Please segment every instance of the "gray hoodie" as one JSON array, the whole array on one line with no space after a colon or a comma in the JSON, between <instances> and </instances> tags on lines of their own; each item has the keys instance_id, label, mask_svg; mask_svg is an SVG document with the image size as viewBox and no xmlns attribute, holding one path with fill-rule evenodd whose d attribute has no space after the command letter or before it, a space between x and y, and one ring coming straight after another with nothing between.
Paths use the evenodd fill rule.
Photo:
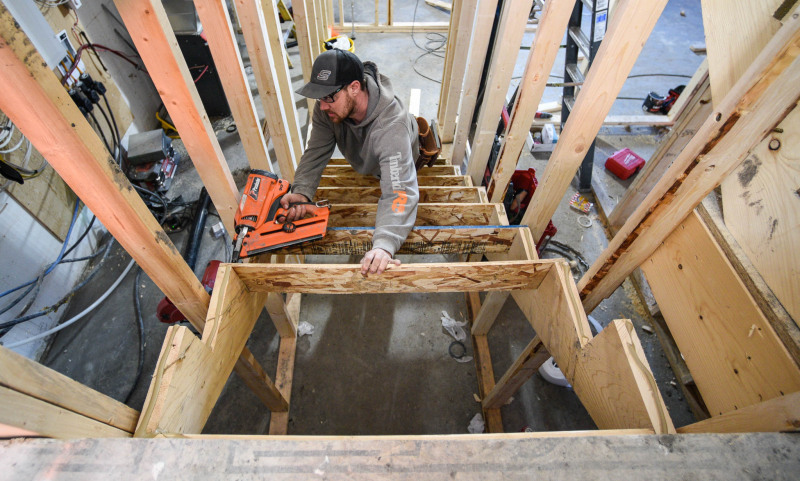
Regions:
<instances>
[{"instance_id":1,"label":"gray hoodie","mask_svg":"<svg viewBox=\"0 0 800 481\"><path fill-rule=\"evenodd\" d=\"M386 76L378 74L376 65L371 62L365 62L364 69L369 98L366 116L362 123L356 124L349 118L336 125L316 104L312 118L313 129L306 149L297 168L292 192L302 194L312 200L319 185L322 173L337 145L354 170L361 174L379 177L382 194L378 203L376 223L373 238L373 247L381 248L394 255L406 238L415 224L419 194L415 165L415 160L419 153L418 128L416 121L403 104L394 94L390 81Z\"/></svg>"}]
</instances>

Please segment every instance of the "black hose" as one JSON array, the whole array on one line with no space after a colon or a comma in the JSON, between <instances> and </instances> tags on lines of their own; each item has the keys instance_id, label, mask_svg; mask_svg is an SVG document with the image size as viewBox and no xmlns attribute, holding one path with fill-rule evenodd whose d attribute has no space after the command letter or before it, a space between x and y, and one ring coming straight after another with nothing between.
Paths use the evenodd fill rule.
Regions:
<instances>
[{"instance_id":1,"label":"black hose","mask_svg":"<svg viewBox=\"0 0 800 481\"><path fill-rule=\"evenodd\" d=\"M138 364L136 373L133 384L131 386L124 400L124 404L128 404L132 395L140 380L143 370L145 347L145 336L143 319L141 313L141 309L139 293L139 287L142 270L139 266L134 282L134 307L137 321L139 344Z\"/></svg>"}]
</instances>

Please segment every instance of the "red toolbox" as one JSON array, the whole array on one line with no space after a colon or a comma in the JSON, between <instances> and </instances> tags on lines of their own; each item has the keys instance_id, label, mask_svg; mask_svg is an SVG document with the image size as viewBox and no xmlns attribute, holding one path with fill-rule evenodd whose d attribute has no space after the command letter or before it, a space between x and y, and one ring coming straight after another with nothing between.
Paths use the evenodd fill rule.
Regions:
<instances>
[{"instance_id":1,"label":"red toolbox","mask_svg":"<svg viewBox=\"0 0 800 481\"><path fill-rule=\"evenodd\" d=\"M635 173L645 165L645 160L632 151L628 147L615 153L605 161L605 167L620 179L625 180Z\"/></svg>"}]
</instances>

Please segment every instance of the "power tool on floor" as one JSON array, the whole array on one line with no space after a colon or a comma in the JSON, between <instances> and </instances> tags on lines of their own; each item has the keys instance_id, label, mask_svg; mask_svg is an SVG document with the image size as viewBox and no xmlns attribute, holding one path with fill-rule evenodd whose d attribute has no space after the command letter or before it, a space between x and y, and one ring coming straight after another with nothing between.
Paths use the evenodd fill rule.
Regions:
<instances>
[{"instance_id":1,"label":"power tool on floor","mask_svg":"<svg viewBox=\"0 0 800 481\"><path fill-rule=\"evenodd\" d=\"M287 210L281 207L280 202L284 195L290 192L291 184L268 171L260 170L251 170L235 218L235 228L234 247L231 262L237 262L244 258L269 251L321 238L325 235L329 218L330 206L327 201L300 203L294 203L289 205L310 205L309 216L286 223Z\"/></svg>"}]
</instances>

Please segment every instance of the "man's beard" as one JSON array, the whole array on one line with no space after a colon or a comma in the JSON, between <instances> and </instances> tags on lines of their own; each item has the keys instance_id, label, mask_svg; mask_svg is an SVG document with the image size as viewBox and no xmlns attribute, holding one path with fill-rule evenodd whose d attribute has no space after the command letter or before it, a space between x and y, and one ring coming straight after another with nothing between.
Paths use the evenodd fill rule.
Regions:
<instances>
[{"instance_id":1,"label":"man's beard","mask_svg":"<svg viewBox=\"0 0 800 481\"><path fill-rule=\"evenodd\" d=\"M329 112L329 117L333 122L335 124L341 123L344 119L349 118L353 111L355 107L355 100L349 97L346 97L346 102L344 108L344 112L343 116L339 116L338 112L330 111ZM331 113L335 114L332 116L330 115Z\"/></svg>"}]
</instances>

